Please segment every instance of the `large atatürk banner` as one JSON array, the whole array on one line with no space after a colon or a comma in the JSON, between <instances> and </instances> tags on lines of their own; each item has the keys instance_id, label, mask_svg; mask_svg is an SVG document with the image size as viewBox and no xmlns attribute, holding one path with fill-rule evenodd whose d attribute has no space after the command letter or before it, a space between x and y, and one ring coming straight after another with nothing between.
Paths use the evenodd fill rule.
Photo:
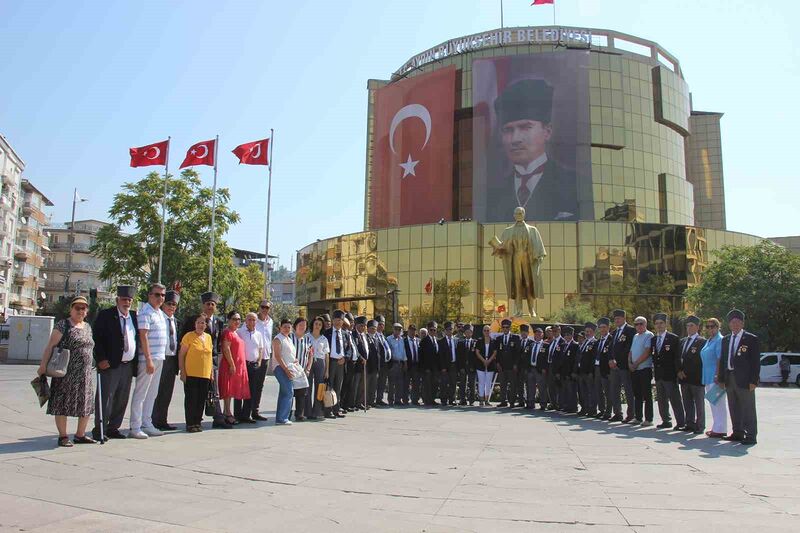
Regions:
<instances>
[{"instance_id":1,"label":"large atat\u00fcrk banner","mask_svg":"<svg viewBox=\"0 0 800 533\"><path fill-rule=\"evenodd\" d=\"M513 210L519 206L526 208L526 220L580 220L578 188L588 187L588 200L583 198L588 209L591 205L591 166L588 85L589 52L569 51L480 59L473 60L473 218L481 222L503 222L513 220Z\"/></svg>"},{"instance_id":2,"label":"large atat\u00fcrk banner","mask_svg":"<svg viewBox=\"0 0 800 533\"><path fill-rule=\"evenodd\" d=\"M371 201L370 228L375 229L404 225L438 222L442 218L450 221L453 210L453 140L455 85L455 66L390 84L377 90L375 96L373 150L370 197Z\"/></svg>"}]
</instances>

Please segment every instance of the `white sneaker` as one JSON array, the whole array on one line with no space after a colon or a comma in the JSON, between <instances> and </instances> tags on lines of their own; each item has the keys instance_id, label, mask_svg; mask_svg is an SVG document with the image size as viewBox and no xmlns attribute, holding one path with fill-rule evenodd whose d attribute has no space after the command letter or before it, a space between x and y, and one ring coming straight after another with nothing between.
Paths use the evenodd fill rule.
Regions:
<instances>
[{"instance_id":1,"label":"white sneaker","mask_svg":"<svg viewBox=\"0 0 800 533\"><path fill-rule=\"evenodd\" d=\"M154 427L146 427L141 430L147 435L151 437L155 437L164 435L164 433Z\"/></svg>"},{"instance_id":2,"label":"white sneaker","mask_svg":"<svg viewBox=\"0 0 800 533\"><path fill-rule=\"evenodd\" d=\"M131 438L143 440L148 438L147 434L141 430L131 430L128 434L128 438Z\"/></svg>"},{"instance_id":3,"label":"white sneaker","mask_svg":"<svg viewBox=\"0 0 800 533\"><path fill-rule=\"evenodd\" d=\"M291 425L294 423L290 420L287 420L283 422L276 422L276 425Z\"/></svg>"}]
</instances>

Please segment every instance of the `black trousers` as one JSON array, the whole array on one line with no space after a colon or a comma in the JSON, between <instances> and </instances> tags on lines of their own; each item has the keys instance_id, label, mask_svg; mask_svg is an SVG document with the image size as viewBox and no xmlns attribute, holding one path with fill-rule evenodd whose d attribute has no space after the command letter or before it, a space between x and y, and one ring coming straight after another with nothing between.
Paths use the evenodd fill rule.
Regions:
<instances>
[{"instance_id":1,"label":"black trousers","mask_svg":"<svg viewBox=\"0 0 800 533\"><path fill-rule=\"evenodd\" d=\"M179 368L178 356L167 356L164 361L160 378L157 396L154 405L152 415L152 421L155 426L165 426L168 422L168 410L173 394L176 378Z\"/></svg>"},{"instance_id":2,"label":"black trousers","mask_svg":"<svg viewBox=\"0 0 800 533\"><path fill-rule=\"evenodd\" d=\"M259 414L256 406L260 403L260 397L263 389L263 385L266 374L267 363L263 361L257 368L255 362L247 362L246 365L249 383L250 399L243 400L233 399L233 405L234 415L237 419L248 418L255 414Z\"/></svg>"},{"instance_id":3,"label":"black trousers","mask_svg":"<svg viewBox=\"0 0 800 533\"><path fill-rule=\"evenodd\" d=\"M204 412L205 402L207 398L210 384L210 379L188 376L184 384L184 403L185 419L187 428L191 426L198 426L201 424Z\"/></svg>"},{"instance_id":4,"label":"black trousers","mask_svg":"<svg viewBox=\"0 0 800 533\"><path fill-rule=\"evenodd\" d=\"M634 396L634 410L636 420L643 420L643 413L646 421L653 422L653 416L652 377L652 368L634 370L631 374Z\"/></svg>"},{"instance_id":5,"label":"black trousers","mask_svg":"<svg viewBox=\"0 0 800 533\"><path fill-rule=\"evenodd\" d=\"M307 415L306 410L306 398L309 388L296 389L294 390L295 404L295 420L296 420Z\"/></svg>"},{"instance_id":6,"label":"black trousers","mask_svg":"<svg viewBox=\"0 0 800 533\"><path fill-rule=\"evenodd\" d=\"M100 390L96 390L95 405L95 426L93 432L93 438L100 439L100 415L99 402L102 402L102 410L105 436L110 431L115 431L119 429L123 421L129 400L132 378L132 362L122 363L116 368L111 368L100 371L102 398L100 398Z\"/></svg>"}]
</instances>

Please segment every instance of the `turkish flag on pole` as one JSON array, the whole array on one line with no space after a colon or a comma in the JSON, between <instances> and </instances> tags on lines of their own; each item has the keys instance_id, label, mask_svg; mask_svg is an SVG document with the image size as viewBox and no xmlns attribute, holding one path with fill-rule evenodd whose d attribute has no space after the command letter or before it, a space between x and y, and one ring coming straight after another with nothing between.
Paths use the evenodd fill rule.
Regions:
<instances>
[{"instance_id":1,"label":"turkish flag on pole","mask_svg":"<svg viewBox=\"0 0 800 533\"><path fill-rule=\"evenodd\" d=\"M424 288L425 288L425 292L428 294L431 294L433 287L432 283L432 279L433 278L429 279Z\"/></svg>"},{"instance_id":2,"label":"turkish flag on pole","mask_svg":"<svg viewBox=\"0 0 800 533\"><path fill-rule=\"evenodd\" d=\"M204 141L197 143L189 148L186 157L180 167L181 169L189 166L202 165L214 166L215 162L215 146L216 142L213 138L212 140Z\"/></svg>"},{"instance_id":3,"label":"turkish flag on pole","mask_svg":"<svg viewBox=\"0 0 800 533\"><path fill-rule=\"evenodd\" d=\"M249 165L268 165L268 151L269 139L262 139L264 140L255 141L243 144L236 147L232 152L234 154L239 158L239 163Z\"/></svg>"},{"instance_id":4,"label":"turkish flag on pole","mask_svg":"<svg viewBox=\"0 0 800 533\"><path fill-rule=\"evenodd\" d=\"M531 5L547 5L549 4L554 5L554 0L534 0Z\"/></svg>"},{"instance_id":5,"label":"turkish flag on pole","mask_svg":"<svg viewBox=\"0 0 800 533\"><path fill-rule=\"evenodd\" d=\"M137 167L159 165L165 165L169 146L169 139L161 142L156 143L136 148L130 148L129 151L131 159L130 164L131 167Z\"/></svg>"},{"instance_id":6,"label":"turkish flag on pole","mask_svg":"<svg viewBox=\"0 0 800 533\"><path fill-rule=\"evenodd\" d=\"M456 68L452 66L392 83L375 90L373 149L374 154L370 172L369 197L372 204L370 210L370 229L437 222L442 219L451 220L453 216L453 144Z\"/></svg>"}]
</instances>

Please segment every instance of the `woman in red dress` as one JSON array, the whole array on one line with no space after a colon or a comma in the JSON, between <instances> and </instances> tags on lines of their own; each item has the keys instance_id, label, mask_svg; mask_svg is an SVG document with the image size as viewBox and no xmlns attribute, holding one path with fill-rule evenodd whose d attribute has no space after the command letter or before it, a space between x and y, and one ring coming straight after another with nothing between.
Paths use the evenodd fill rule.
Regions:
<instances>
[{"instance_id":1,"label":"woman in red dress","mask_svg":"<svg viewBox=\"0 0 800 533\"><path fill-rule=\"evenodd\" d=\"M249 383L246 365L245 349L243 340L238 336L237 331L241 324L241 317L238 312L233 311L228 314L228 326L221 336L223 357L220 365L218 383L220 397L224 402L224 414L226 422L233 425L239 424L232 412L232 399L242 400L250 399Z\"/></svg>"}]
</instances>

